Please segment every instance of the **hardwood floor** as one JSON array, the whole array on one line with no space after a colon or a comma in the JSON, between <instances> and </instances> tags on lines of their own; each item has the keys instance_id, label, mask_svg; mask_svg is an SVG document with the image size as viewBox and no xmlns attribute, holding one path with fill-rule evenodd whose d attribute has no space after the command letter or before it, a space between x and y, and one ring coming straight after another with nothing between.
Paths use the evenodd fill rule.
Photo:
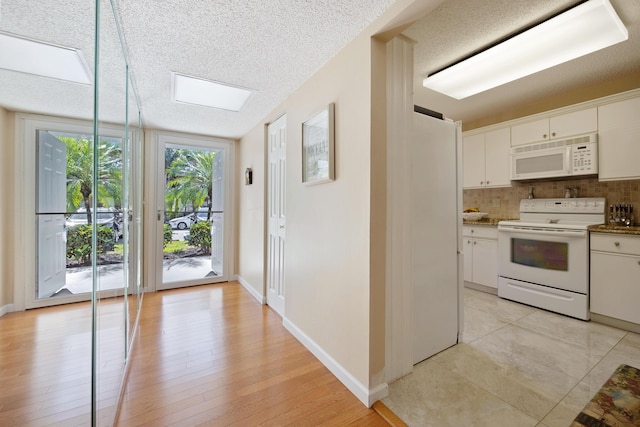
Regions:
<instances>
[{"instance_id":1,"label":"hardwood floor","mask_svg":"<svg viewBox=\"0 0 640 427\"><path fill-rule=\"evenodd\" d=\"M128 380L118 421L118 426L185 426L204 425L227 426L287 425L306 426L326 425L387 426L387 422L373 410L365 407L307 350L282 326L282 319L269 307L261 305L235 282L145 294L137 339L133 349Z\"/></svg>"},{"instance_id":2,"label":"hardwood floor","mask_svg":"<svg viewBox=\"0 0 640 427\"><path fill-rule=\"evenodd\" d=\"M91 315L92 311L90 302L84 302L46 308L10 313L0 318L0 426L86 426L91 424ZM99 347L101 363L99 373L102 383L98 392L99 408L98 418L102 421L113 420L123 364L124 332L122 297L100 301L99 311L101 315Z\"/></svg>"},{"instance_id":3,"label":"hardwood floor","mask_svg":"<svg viewBox=\"0 0 640 427\"><path fill-rule=\"evenodd\" d=\"M117 424L121 426L181 426L204 425L227 426L285 425L308 426L325 425L388 426L384 418L362 404L308 351L283 327L281 318L270 308L261 305L236 282L146 294L144 298L137 341L133 348L128 379ZM0 319L0 426L87 426L91 424L90 404L91 386L91 303L78 303L6 314ZM98 425L107 425L112 421L121 370L123 322L121 298L100 301L102 347L110 351L101 353ZM108 340L115 340L113 345L107 345Z\"/></svg>"}]
</instances>

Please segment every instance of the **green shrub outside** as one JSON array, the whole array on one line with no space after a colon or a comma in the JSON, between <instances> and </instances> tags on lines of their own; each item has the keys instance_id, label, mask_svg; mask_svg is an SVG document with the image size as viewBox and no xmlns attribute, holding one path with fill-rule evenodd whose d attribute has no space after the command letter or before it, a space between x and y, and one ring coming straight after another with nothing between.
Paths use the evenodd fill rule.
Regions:
<instances>
[{"instance_id":1,"label":"green shrub outside","mask_svg":"<svg viewBox=\"0 0 640 427\"><path fill-rule=\"evenodd\" d=\"M190 232L187 241L190 246L194 246L203 249L206 253L210 253L211 243L211 224L207 221L201 221L197 222L190 227Z\"/></svg>"},{"instance_id":2,"label":"green shrub outside","mask_svg":"<svg viewBox=\"0 0 640 427\"><path fill-rule=\"evenodd\" d=\"M68 229L67 234L67 258L71 259L75 259L81 264L89 263L91 259L92 233L92 225L84 224ZM98 230L97 253L105 253L114 248L114 232L110 227L104 226L98 226Z\"/></svg>"},{"instance_id":3,"label":"green shrub outside","mask_svg":"<svg viewBox=\"0 0 640 427\"><path fill-rule=\"evenodd\" d=\"M168 244L170 244L172 240L172 230L170 225L168 224L164 224L163 229L163 248L166 248Z\"/></svg>"}]
</instances>

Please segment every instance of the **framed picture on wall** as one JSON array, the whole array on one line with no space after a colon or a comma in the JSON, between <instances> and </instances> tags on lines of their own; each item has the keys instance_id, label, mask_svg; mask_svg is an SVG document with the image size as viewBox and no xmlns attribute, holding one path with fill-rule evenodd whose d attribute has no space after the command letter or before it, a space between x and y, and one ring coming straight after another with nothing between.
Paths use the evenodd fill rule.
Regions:
<instances>
[{"instance_id":1,"label":"framed picture on wall","mask_svg":"<svg viewBox=\"0 0 640 427\"><path fill-rule=\"evenodd\" d=\"M331 103L302 124L302 179L303 183L312 184L324 183L334 180L334 111L334 103Z\"/></svg>"}]
</instances>

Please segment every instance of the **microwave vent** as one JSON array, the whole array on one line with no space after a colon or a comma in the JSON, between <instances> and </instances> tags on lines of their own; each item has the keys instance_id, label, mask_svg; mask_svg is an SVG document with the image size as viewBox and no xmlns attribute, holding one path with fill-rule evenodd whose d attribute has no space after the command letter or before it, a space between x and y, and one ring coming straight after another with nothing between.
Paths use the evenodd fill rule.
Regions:
<instances>
[{"instance_id":1,"label":"microwave vent","mask_svg":"<svg viewBox=\"0 0 640 427\"><path fill-rule=\"evenodd\" d=\"M597 142L597 134L590 134L588 135L580 136L572 138L557 140L546 142L537 143L518 146L512 148L512 153L523 153L554 148L567 146L575 144L580 144L584 143Z\"/></svg>"}]
</instances>

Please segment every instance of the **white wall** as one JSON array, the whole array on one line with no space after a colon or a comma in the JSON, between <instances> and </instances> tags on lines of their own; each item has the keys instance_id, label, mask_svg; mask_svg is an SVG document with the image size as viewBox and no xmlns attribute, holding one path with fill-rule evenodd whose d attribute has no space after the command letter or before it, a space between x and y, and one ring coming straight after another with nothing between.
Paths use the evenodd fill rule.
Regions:
<instances>
[{"instance_id":1,"label":"white wall","mask_svg":"<svg viewBox=\"0 0 640 427\"><path fill-rule=\"evenodd\" d=\"M2 152L0 159L0 201L0 243L0 315L4 313L13 302L13 237L13 227L8 225L13 224L14 188L15 177L14 158L14 114L0 107L0 145Z\"/></svg>"}]
</instances>

